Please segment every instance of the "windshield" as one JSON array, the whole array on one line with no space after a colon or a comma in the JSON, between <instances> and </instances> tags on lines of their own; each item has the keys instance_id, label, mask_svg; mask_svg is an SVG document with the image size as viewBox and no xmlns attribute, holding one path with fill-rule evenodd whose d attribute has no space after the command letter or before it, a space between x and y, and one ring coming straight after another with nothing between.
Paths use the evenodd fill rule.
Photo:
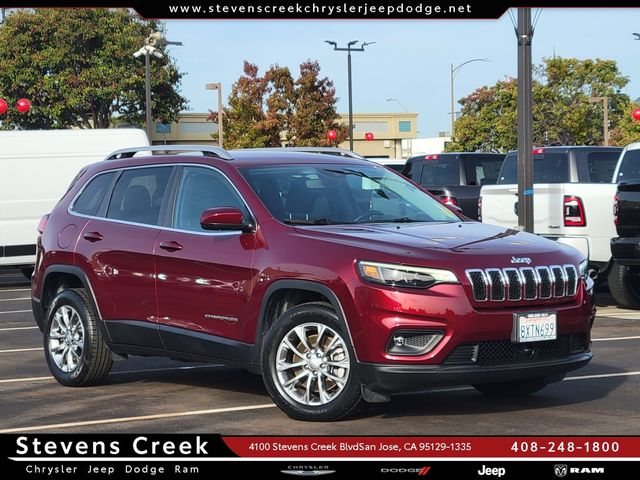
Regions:
<instances>
[{"instance_id":1,"label":"windshield","mask_svg":"<svg viewBox=\"0 0 640 480\"><path fill-rule=\"evenodd\" d=\"M640 149L635 149L633 150L627 150L622 158L616 181L616 183L619 182L633 180L640 180Z\"/></svg>"},{"instance_id":2,"label":"windshield","mask_svg":"<svg viewBox=\"0 0 640 480\"><path fill-rule=\"evenodd\" d=\"M533 163L534 183L546 183L550 184L559 183L570 183L569 170L569 162L568 153L546 153L543 155L533 155ZM509 154L505 159L497 183L500 184L518 184L517 171L517 157L513 154Z\"/></svg>"},{"instance_id":3,"label":"windshield","mask_svg":"<svg viewBox=\"0 0 640 480\"><path fill-rule=\"evenodd\" d=\"M287 224L313 224L317 225L373 223L438 222L459 222L459 218L447 208L397 174L379 166L349 165L278 165L266 167L253 167L242 169L242 173L274 217Z\"/></svg>"}]
</instances>

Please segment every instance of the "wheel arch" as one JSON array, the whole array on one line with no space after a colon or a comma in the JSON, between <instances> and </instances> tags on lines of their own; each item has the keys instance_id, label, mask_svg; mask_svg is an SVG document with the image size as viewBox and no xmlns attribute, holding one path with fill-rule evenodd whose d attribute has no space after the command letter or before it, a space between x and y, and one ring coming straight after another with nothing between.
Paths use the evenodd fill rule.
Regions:
<instances>
[{"instance_id":1,"label":"wheel arch","mask_svg":"<svg viewBox=\"0 0 640 480\"><path fill-rule=\"evenodd\" d=\"M267 288L261 302L257 323L253 364L259 365L261 356L263 339L275 319L277 313L281 314L294 306L311 301L320 301L324 299L331 305L337 316L340 325L347 334L349 346L355 354L354 343L342 304L333 290L325 285L314 281L293 279L282 279L274 282ZM306 301L301 301L279 311L277 302L281 295L299 292L305 300L304 294L311 294Z\"/></svg>"}]
</instances>

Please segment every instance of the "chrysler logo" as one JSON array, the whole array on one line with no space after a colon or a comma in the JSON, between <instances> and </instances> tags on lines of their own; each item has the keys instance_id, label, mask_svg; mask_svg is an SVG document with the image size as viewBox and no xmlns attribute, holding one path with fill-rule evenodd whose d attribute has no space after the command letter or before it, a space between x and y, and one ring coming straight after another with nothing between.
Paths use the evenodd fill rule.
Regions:
<instances>
[{"instance_id":1,"label":"chrysler logo","mask_svg":"<svg viewBox=\"0 0 640 480\"><path fill-rule=\"evenodd\" d=\"M532 261L531 258L527 257L518 257L512 256L510 260L512 264L525 264L529 265Z\"/></svg>"},{"instance_id":2,"label":"chrysler logo","mask_svg":"<svg viewBox=\"0 0 640 480\"><path fill-rule=\"evenodd\" d=\"M335 470L281 470L281 474L282 473L290 475L307 477L325 475L335 473Z\"/></svg>"}]
</instances>

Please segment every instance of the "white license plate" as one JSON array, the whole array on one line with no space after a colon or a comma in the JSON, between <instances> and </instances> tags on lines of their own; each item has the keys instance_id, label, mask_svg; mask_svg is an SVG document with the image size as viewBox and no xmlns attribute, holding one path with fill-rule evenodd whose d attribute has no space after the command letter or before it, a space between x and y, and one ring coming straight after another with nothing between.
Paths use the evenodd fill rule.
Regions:
<instances>
[{"instance_id":1,"label":"white license plate","mask_svg":"<svg viewBox=\"0 0 640 480\"><path fill-rule=\"evenodd\" d=\"M554 312L532 312L530 313L518 313L514 314L514 323L512 335L512 341L517 343L534 342L540 341L553 340L557 338L557 314Z\"/></svg>"}]
</instances>

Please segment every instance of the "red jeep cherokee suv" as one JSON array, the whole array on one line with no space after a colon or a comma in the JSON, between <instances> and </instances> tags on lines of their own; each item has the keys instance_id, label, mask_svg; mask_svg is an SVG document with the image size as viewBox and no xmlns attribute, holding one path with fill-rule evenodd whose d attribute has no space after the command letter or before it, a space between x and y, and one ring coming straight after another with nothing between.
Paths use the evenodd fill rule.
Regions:
<instances>
[{"instance_id":1,"label":"red jeep cherokee suv","mask_svg":"<svg viewBox=\"0 0 640 480\"><path fill-rule=\"evenodd\" d=\"M134 155L136 150L122 150L82 171L50 215L41 221L37 263L32 286L34 316L44 335L44 352L49 368L59 382L70 387L98 384L109 372L114 355L163 356L191 361L222 361L262 373L267 388L277 405L293 419L334 420L347 416L363 401L386 402L394 392L417 391L431 386L469 384L488 395L522 395L534 392L591 361L590 328L594 316L593 283L585 274L586 261L575 249L529 234L467 220L400 175L368 161L320 154L268 150L228 151L212 147L175 147L182 155L154 155L161 147L146 147L146 156Z\"/></svg>"}]
</instances>

